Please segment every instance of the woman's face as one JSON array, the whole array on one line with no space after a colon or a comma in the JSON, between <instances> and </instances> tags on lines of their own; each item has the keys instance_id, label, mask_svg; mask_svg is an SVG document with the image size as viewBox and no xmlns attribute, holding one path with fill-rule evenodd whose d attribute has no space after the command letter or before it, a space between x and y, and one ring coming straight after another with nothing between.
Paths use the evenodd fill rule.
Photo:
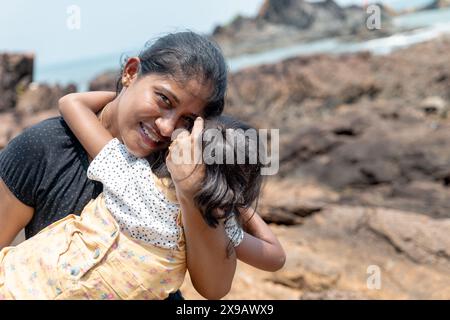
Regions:
<instances>
[{"instance_id":1,"label":"woman's face","mask_svg":"<svg viewBox=\"0 0 450 320\"><path fill-rule=\"evenodd\" d=\"M132 154L138 157L145 157L157 150L167 148L171 141L171 137L174 130L180 128L190 129L197 116L203 116L203 112L210 90L209 86L202 85L196 80L190 80L182 84L166 76L155 74L150 74L140 77L134 77L118 97L117 114L116 121L118 137Z\"/></svg>"}]
</instances>

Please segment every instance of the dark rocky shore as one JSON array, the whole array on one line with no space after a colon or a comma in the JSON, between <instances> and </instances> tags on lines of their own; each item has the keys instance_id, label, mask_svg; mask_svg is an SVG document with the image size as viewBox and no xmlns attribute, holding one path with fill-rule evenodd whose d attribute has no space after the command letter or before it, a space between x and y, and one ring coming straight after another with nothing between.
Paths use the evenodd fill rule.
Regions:
<instances>
[{"instance_id":1,"label":"dark rocky shore","mask_svg":"<svg viewBox=\"0 0 450 320\"><path fill-rule=\"evenodd\" d=\"M9 140L21 132L23 129L49 117L59 115L57 108L58 99L64 95L77 90L75 85L71 85L64 87L58 85L52 86L44 84L33 83L33 73L34 55L30 54L10 54L4 53L0 55L0 150L5 147Z\"/></svg>"},{"instance_id":2,"label":"dark rocky shore","mask_svg":"<svg viewBox=\"0 0 450 320\"><path fill-rule=\"evenodd\" d=\"M369 30L366 25L368 15L365 8L354 5L346 7L339 6L334 0L328 0L317 2L308 2L304 0L265 0L256 16L252 17L237 16L229 24L216 27L212 36L222 47L226 55L230 57L239 55L258 52L277 47L289 46L295 43L302 43L327 38L339 38L355 40L369 39L387 36L399 31L391 24L391 17L396 14L393 10L386 6L379 4L381 11L381 29Z\"/></svg>"},{"instance_id":3,"label":"dark rocky shore","mask_svg":"<svg viewBox=\"0 0 450 320\"><path fill-rule=\"evenodd\" d=\"M374 56L368 53L350 54L338 56L321 55L293 58L274 64L250 68L231 74L226 111L260 128L280 128L280 173L268 179L258 210L280 238L288 254L286 268L274 274L258 271L239 263L235 285L227 298L278 299L413 299L450 299L450 121L448 111L450 104L450 38L440 38L383 56ZM0 55L0 148L26 127L57 113L57 98L76 89L73 85L64 88L31 83L33 57L28 55ZM116 73L112 72L92 80L91 89L115 89ZM372 290L367 286L368 268L374 265L381 270L381 288ZM188 280L182 289L187 298L198 297Z\"/></svg>"}]
</instances>

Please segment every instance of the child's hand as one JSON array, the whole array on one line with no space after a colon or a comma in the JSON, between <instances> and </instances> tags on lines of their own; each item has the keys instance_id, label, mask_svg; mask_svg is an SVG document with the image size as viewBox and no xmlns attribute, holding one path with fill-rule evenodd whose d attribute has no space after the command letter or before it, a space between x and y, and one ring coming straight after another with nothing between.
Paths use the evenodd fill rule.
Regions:
<instances>
[{"instance_id":1,"label":"child's hand","mask_svg":"<svg viewBox=\"0 0 450 320\"><path fill-rule=\"evenodd\" d=\"M202 118L198 117L195 122L191 134L186 130L182 130L176 137L169 147L169 153L166 159L166 164L171 175L173 181L175 185L178 198L183 197L188 200L192 201L194 194L199 190L205 174L205 166L202 160L201 133L203 129L204 123Z\"/></svg>"}]
</instances>

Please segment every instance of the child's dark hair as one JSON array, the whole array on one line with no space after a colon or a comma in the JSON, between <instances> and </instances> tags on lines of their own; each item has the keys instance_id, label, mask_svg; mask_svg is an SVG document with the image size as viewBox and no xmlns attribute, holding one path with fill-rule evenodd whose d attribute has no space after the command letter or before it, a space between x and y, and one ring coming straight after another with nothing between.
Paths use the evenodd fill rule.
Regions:
<instances>
[{"instance_id":1,"label":"child's dark hair","mask_svg":"<svg viewBox=\"0 0 450 320\"><path fill-rule=\"evenodd\" d=\"M263 146L260 142L256 130L250 126L229 116L224 115L205 120L202 135L202 147L203 155L210 158L204 158L205 166L205 176L200 189L194 196L194 202L201 212L206 223L212 227L216 227L221 219L229 219L234 216L240 224L240 209L246 209L254 204L256 208L263 181L261 171L263 167L259 155L264 154ZM153 170L158 177L168 177L169 173L164 161L150 161ZM216 152L221 153L223 163L211 161L218 158ZM227 151L232 157L229 164L226 158ZM204 151L211 149L211 153ZM221 214L216 210L220 208ZM241 158L237 158L239 153Z\"/></svg>"},{"instance_id":2,"label":"child's dark hair","mask_svg":"<svg viewBox=\"0 0 450 320\"><path fill-rule=\"evenodd\" d=\"M162 37L151 43L149 47L145 49L139 54L140 64L140 69L139 76L144 76L148 74L157 74L170 76L171 78L184 84L187 80L194 79L198 81L203 85L208 85L212 89L205 108L203 112L206 118L220 115L223 112L225 95L227 87L227 66L223 55L218 45L206 37L190 31L171 33ZM119 78L116 85L116 92L119 93L122 88L121 78Z\"/></svg>"},{"instance_id":3,"label":"child's dark hair","mask_svg":"<svg viewBox=\"0 0 450 320\"><path fill-rule=\"evenodd\" d=\"M250 126L229 116L220 116L206 121L203 133L203 151L211 151L203 153L206 173L201 188L194 197L194 201L202 213L205 220L211 227L217 226L219 219L229 219L232 215L239 216L239 209L247 209L258 199L263 179L261 173L262 165L259 158L260 144L256 130ZM230 161L226 161L227 151L230 156ZM218 214L216 209L221 209L222 214ZM218 159L222 161L214 161Z\"/></svg>"}]
</instances>

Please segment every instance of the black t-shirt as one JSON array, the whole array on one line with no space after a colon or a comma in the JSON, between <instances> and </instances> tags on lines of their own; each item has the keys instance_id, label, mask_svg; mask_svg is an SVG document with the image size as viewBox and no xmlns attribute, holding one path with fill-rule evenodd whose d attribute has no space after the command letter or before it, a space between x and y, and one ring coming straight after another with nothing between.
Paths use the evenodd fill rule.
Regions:
<instances>
[{"instance_id":1,"label":"black t-shirt","mask_svg":"<svg viewBox=\"0 0 450 320\"><path fill-rule=\"evenodd\" d=\"M23 203L35 209L33 217L25 229L26 238L30 238L50 224L71 214L79 215L87 203L98 196L103 191L102 183L87 179L88 155L65 122L62 117L55 117L41 122L29 128L12 140L0 153L0 177L12 193ZM170 295L168 299L175 300L183 299L182 294L178 291Z\"/></svg>"},{"instance_id":2,"label":"black t-shirt","mask_svg":"<svg viewBox=\"0 0 450 320\"><path fill-rule=\"evenodd\" d=\"M0 152L0 177L16 197L25 204L35 209L33 217L25 229L26 237L31 237L50 224L70 214L80 214L85 205L92 199L97 197L102 190L101 183L87 179L87 169L89 165L87 153L73 134L61 116L43 121L27 129L21 134L12 140L5 149Z\"/></svg>"}]
</instances>

